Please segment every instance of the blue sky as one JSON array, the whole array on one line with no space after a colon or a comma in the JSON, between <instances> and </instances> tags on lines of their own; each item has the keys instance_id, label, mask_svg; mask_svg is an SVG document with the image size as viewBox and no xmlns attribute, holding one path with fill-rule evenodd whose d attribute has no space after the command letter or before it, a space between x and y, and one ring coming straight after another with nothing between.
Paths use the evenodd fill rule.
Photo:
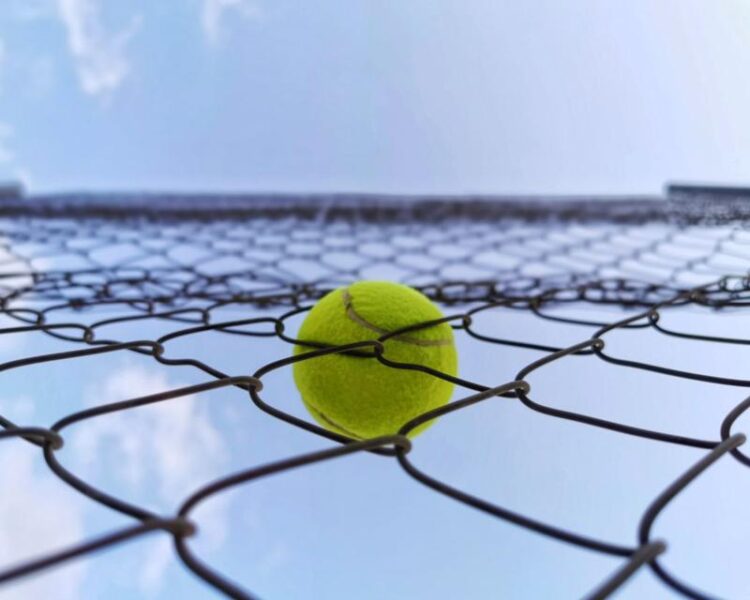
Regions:
<instances>
[{"instance_id":1,"label":"blue sky","mask_svg":"<svg viewBox=\"0 0 750 600\"><path fill-rule=\"evenodd\" d=\"M745 2L682 0L536 2L201 0L3 0L0 10L0 179L19 179L35 192L85 189L607 193L656 192L669 177L741 184L750 172L750 11ZM422 488L386 460L362 455L242 487L195 514L201 530L194 547L249 589L269 598L578 598L620 565L619 561L566 546L477 513ZM429 472L514 510L600 538L633 544L637 519L654 496L702 455L699 451L632 439L532 414L514 402L497 401L444 419L421 436L413 460ZM72 430L62 459L108 491L141 501L166 514L207 478L328 446L327 442L262 415L234 392L225 390ZM715 438L723 415L745 396L741 389L677 381L573 357L533 376L534 396L553 405L695 437ZM731 598L747 591L747 577L724 557L742 557L749 533L744 504L750 489L744 468L728 458L689 489L658 522L656 534L672 542L665 564L698 585ZM80 497L47 472L35 449L7 442L0 446L3 480L14 493L0 493L0 566L125 525L129 521ZM42 425L83 407L206 380L190 368L166 369L145 358L116 355L3 372L0 414ZM204 598L208 592L180 567L158 535L76 563L0 592L0 598ZM664 364L721 374L741 373L744 351L650 337L648 342L613 335L612 348ZM289 355L289 347L276 341L253 342L213 333L169 343L169 356L200 356L229 374L245 375L259 364ZM539 352L488 347L459 334L461 376L493 385L508 381ZM550 343L581 340L591 332L497 309L484 314L486 333ZM70 349L71 345L32 335L0 339L0 360ZM287 411L306 417L288 371L270 376L265 393ZM642 571L621 597L662 598L663 587ZM743 314L710 319L716 334L731 335L745 326ZM154 323L114 332L125 339L156 336ZM704 313L675 313L675 326L702 328ZM726 554L705 550L724 539ZM619 318L621 311L585 317Z\"/></svg>"},{"instance_id":2,"label":"blue sky","mask_svg":"<svg viewBox=\"0 0 750 600\"><path fill-rule=\"evenodd\" d=\"M0 9L0 177L24 179L31 190L91 189L448 191L453 192L654 192L668 177L742 183L750 167L750 83L745 75L750 69L750 10L742 0L708 4L698 0L603 2L597 0L513 2L470 1L351 2L347 1L181 0L106 2L100 0L6 0Z\"/></svg>"}]
</instances>

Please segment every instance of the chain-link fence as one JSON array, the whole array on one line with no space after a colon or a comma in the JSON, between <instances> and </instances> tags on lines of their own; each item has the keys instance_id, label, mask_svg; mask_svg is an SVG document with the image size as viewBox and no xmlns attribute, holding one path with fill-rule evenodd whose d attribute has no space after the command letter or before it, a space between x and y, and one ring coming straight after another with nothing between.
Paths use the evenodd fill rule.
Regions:
<instances>
[{"instance_id":1,"label":"chain-link fence","mask_svg":"<svg viewBox=\"0 0 750 600\"><path fill-rule=\"evenodd\" d=\"M670 203L660 198L514 200L438 198L326 197L188 198L63 196L8 202L0 207L0 284L3 315L18 323L0 330L0 335L40 332L75 345L69 351L37 355L0 364L0 371L106 353L138 353L165 367L189 365L206 374L205 383L89 408L48 424L16 424L0 415L0 438L37 445L50 471L81 494L134 520L133 525L18 565L0 568L0 584L157 530L173 538L175 551L186 567L215 589L235 599L254 596L222 574L221 564L207 564L191 550L190 538L197 533L190 515L198 504L229 489L266 476L360 452L376 453L423 485L466 506L556 540L623 559L621 568L591 592L590 598L606 598L640 568L649 568L670 589L692 599L710 596L659 563L670 542L653 539L651 529L656 518L682 490L716 461L732 458L750 467L750 458L739 449L746 437L732 426L750 405L743 400L717 425L715 438L702 439L639 427L558 408L533 393L535 373L572 356L622 369L739 388L750 387L750 378L717 376L619 356L607 350L607 338L617 331L654 332L680 343L692 340L724 345L747 345L749 340L674 329L663 324L661 315L678 307L698 306L713 310L741 310L750 300L747 270L750 253L750 234L743 227L744 205L735 198L712 204L707 226L705 204L675 194ZM597 539L519 514L443 482L411 462L409 431L432 419L444 418L500 396L516 400L530 411L619 434L704 450L702 458L676 481L667 483L633 527L637 545ZM163 516L101 491L64 466L58 457L68 426L117 412L221 389L236 388L258 411L331 441L328 449L257 466L207 483L184 500L174 515ZM539 358L507 380L488 385L408 365L391 363L383 353L383 341L400 332L392 332L371 341L338 347L325 347L291 358L295 332L287 325L330 289L361 279L389 279L411 284L442 305L456 334L485 343L538 351ZM450 404L420 416L386 438L349 440L280 409L263 390L264 376L331 352L354 352L391 367L416 369L454 382L464 394ZM170 358L169 342L206 332L254 337L275 337L289 344L289 358L257 365L252 373L225 373L202 359ZM480 313L500 307L520 310L541 320L582 327L579 343L555 345L495 336L478 326ZM101 328L117 323L139 326L149 321L174 323L180 327L156 339L106 339ZM608 322L562 316L550 309L561 306L603 305L623 306L627 312ZM233 320L216 319L228 307L244 307L247 317ZM285 309L281 316L267 316L268 307Z\"/></svg>"}]
</instances>

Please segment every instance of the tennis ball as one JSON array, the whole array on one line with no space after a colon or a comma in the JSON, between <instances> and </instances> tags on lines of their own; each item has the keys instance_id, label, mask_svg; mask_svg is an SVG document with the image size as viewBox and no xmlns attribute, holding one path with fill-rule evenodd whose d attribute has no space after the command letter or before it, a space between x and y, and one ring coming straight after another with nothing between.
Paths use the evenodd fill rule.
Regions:
<instances>
[{"instance_id":1,"label":"tennis ball","mask_svg":"<svg viewBox=\"0 0 750 600\"><path fill-rule=\"evenodd\" d=\"M424 372L385 366L374 357L360 357L335 353L297 362L293 366L294 379L306 408L324 428L348 437L363 439L396 433L403 424L423 413L448 403L454 384ZM417 324L442 318L441 312L427 297L410 287L390 282L362 281L333 291L324 296L310 311L299 330L298 340L337 345L376 339L387 333ZM383 356L395 362L422 365L452 376L457 374L457 358L452 329L446 322L401 334L385 341ZM296 345L294 355L315 351L315 347ZM415 429L408 435L413 436L430 425L432 421ZM370 348L363 348L363 352L370 353Z\"/></svg>"}]
</instances>

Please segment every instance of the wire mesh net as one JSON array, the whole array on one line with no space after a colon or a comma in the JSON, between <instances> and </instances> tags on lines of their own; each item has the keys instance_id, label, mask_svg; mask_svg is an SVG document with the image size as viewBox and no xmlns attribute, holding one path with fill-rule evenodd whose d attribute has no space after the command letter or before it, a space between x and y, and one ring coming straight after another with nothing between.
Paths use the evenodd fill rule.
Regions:
<instances>
[{"instance_id":1,"label":"wire mesh net","mask_svg":"<svg viewBox=\"0 0 750 600\"><path fill-rule=\"evenodd\" d=\"M187 365L206 375L203 383L96 405L52 423L17 423L0 413L2 442L36 445L49 470L80 494L132 519L134 524L31 559L0 567L0 585L156 531L173 539L176 556L202 581L230 598L253 598L253 591L232 581L220 565L200 558L190 546L197 529L191 517L199 503L260 478L357 453L376 453L426 487L465 506L555 540L621 559L621 567L601 582L592 581L590 598L606 598L642 568L649 568L668 589L691 598L711 597L684 573L674 574L659 561L670 541L654 539L651 526L682 490L715 462L731 458L748 467L750 460L740 448L746 437L732 428L750 404L740 397L710 438L648 428L562 408L533 392L537 373L573 359L698 383L745 389L750 383L741 372L720 376L694 368L680 369L647 356L620 356L606 344L618 332L661 335L689 354L691 341L736 348L749 343L746 339L665 324L663 316L678 308L709 311L742 311L750 299L747 270L750 247L743 202L732 196L706 204L706 196L678 190L669 198L570 199L404 198L361 196L301 197L114 197L60 196L8 202L0 207L0 285L3 316L16 322L0 330L2 336L42 334L72 344L69 350L23 357L0 365L3 372L109 353L137 353L164 368ZM538 357L516 373L498 371L488 383L427 371L457 384L458 395L448 406L426 413L385 438L350 440L282 409L263 385L267 375L328 353L352 351L351 347L324 347L295 358L267 361L259 351L247 373L225 373L209 359L170 355L170 344L210 331L218 335L278 339L292 348L297 342L292 324L329 290L363 279L394 280L414 286L442 306L455 333L487 346L533 350ZM603 540L525 515L443 481L411 461L410 431L429 420L447 418L499 397L519 402L526 409L553 418L622 435L701 450L700 459L673 482L667 481L633 528L638 543ZM285 457L232 474L217 473L165 516L95 487L58 458L68 429L151 404L176 403L187 396L210 394L222 388L233 389L269 417L323 438L325 450ZM581 331L574 340L544 341L499 336L484 317L500 310L523 313L543 323L561 323ZM106 333L112 326L128 324L132 334L155 322L170 324L169 332L152 338L113 338ZM389 332L357 347L387 366L382 342L399 332ZM591 306L613 307L610 320L599 320L586 315Z\"/></svg>"}]
</instances>

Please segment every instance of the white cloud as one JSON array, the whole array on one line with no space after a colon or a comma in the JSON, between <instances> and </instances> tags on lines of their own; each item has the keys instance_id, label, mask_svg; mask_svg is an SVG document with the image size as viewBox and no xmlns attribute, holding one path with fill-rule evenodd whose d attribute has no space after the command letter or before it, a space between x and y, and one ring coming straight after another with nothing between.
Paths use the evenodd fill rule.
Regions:
<instances>
[{"instance_id":1,"label":"white cloud","mask_svg":"<svg viewBox=\"0 0 750 600\"><path fill-rule=\"evenodd\" d=\"M138 584L142 593L147 596L151 596L155 595L160 591L164 573L167 569L174 559L173 541L170 537L162 535L153 539L148 546L143 551L144 558L143 563L143 567L140 572Z\"/></svg>"},{"instance_id":2,"label":"white cloud","mask_svg":"<svg viewBox=\"0 0 750 600\"><path fill-rule=\"evenodd\" d=\"M254 19L259 17L261 13L260 8L253 0L204 0L203 3L201 22L204 33L209 42L216 43L221 40L224 19L232 14L245 19Z\"/></svg>"},{"instance_id":3,"label":"white cloud","mask_svg":"<svg viewBox=\"0 0 750 600\"><path fill-rule=\"evenodd\" d=\"M107 32L101 22L98 0L57 0L58 12L67 32L69 50L75 61L80 84L83 91L91 95L107 97L119 87L130 73L130 64L124 52L127 44L140 27L141 19L135 16L128 26L116 33Z\"/></svg>"},{"instance_id":4,"label":"white cloud","mask_svg":"<svg viewBox=\"0 0 750 600\"><path fill-rule=\"evenodd\" d=\"M188 396L181 398L90 420L77 436L79 443L88 447L82 448L82 455L97 461L97 446L118 450L123 461L119 463L126 484L136 491L151 485L149 479L153 477L159 496L172 504L197 486L215 476L222 465L226 454L221 434L212 424L209 416L207 399ZM181 385L169 380L162 371L125 364L88 393L89 404L96 405L158 393Z\"/></svg>"},{"instance_id":5,"label":"white cloud","mask_svg":"<svg viewBox=\"0 0 750 600\"><path fill-rule=\"evenodd\" d=\"M0 494L0 514L3 518L0 530L0 565L8 566L78 543L85 538L82 510L71 494L53 475L41 471L45 468L39 449L17 440L3 440L1 449L4 493ZM19 600L31 598L53 598L64 600L80 598L82 593L81 586L87 568L86 561L72 561L62 568L44 572L3 589L2 600Z\"/></svg>"},{"instance_id":6,"label":"white cloud","mask_svg":"<svg viewBox=\"0 0 750 600\"><path fill-rule=\"evenodd\" d=\"M0 398L0 414L9 419L22 426L27 425L32 422L35 411L34 401L31 398L22 396L14 398Z\"/></svg>"},{"instance_id":7,"label":"white cloud","mask_svg":"<svg viewBox=\"0 0 750 600\"><path fill-rule=\"evenodd\" d=\"M24 167L17 167L13 173L13 178L21 185L24 190L29 190L33 185L33 178L31 173L29 169Z\"/></svg>"},{"instance_id":8,"label":"white cloud","mask_svg":"<svg viewBox=\"0 0 750 600\"><path fill-rule=\"evenodd\" d=\"M2 522L0 529L0 565L6 567L78 543L85 538L82 506L75 501L73 493L47 469L39 449L18 439L7 439L0 442L0 458L2 462L4 488L13 492L0 494L0 515ZM2 588L2 600L17 600L46 597L64 600L79 598L87 567L85 561L73 561L63 568L47 571ZM35 406L30 397L0 398L0 413L23 425L34 422Z\"/></svg>"},{"instance_id":9,"label":"white cloud","mask_svg":"<svg viewBox=\"0 0 750 600\"><path fill-rule=\"evenodd\" d=\"M11 178L20 181L24 188L28 189L30 180L28 169L18 164L11 142L14 134L14 130L12 126L6 122L0 121L0 166L2 169L0 172L0 180ZM0 96L4 91L2 77L5 65L8 61L7 47L3 39L4 38L0 38ZM42 73L41 66L33 70L35 81L41 84L42 80L42 75L46 75L48 80L51 80L51 69L48 69L46 73Z\"/></svg>"},{"instance_id":10,"label":"white cloud","mask_svg":"<svg viewBox=\"0 0 750 600\"><path fill-rule=\"evenodd\" d=\"M9 175L11 180L19 182L24 189L28 189L31 185L31 175L28 169L20 164L16 159L16 154L13 148L11 141L14 136L14 129L10 124L0 121L0 181L5 180Z\"/></svg>"},{"instance_id":11,"label":"white cloud","mask_svg":"<svg viewBox=\"0 0 750 600\"><path fill-rule=\"evenodd\" d=\"M228 453L221 434L211 421L209 413L209 398L188 396L89 420L78 430L73 441L77 459L87 471L111 472L127 488L134 499L152 496L173 511L185 497L202 485L223 474ZM89 404L97 405L156 393L181 386L166 377L162 371L125 364L87 393ZM143 551L143 566L140 570L139 586L144 594L151 594L158 590L164 572L171 563L171 545L157 538ZM221 499L202 506L199 518L202 540L215 546L222 543L226 527L228 504Z\"/></svg>"}]
</instances>

